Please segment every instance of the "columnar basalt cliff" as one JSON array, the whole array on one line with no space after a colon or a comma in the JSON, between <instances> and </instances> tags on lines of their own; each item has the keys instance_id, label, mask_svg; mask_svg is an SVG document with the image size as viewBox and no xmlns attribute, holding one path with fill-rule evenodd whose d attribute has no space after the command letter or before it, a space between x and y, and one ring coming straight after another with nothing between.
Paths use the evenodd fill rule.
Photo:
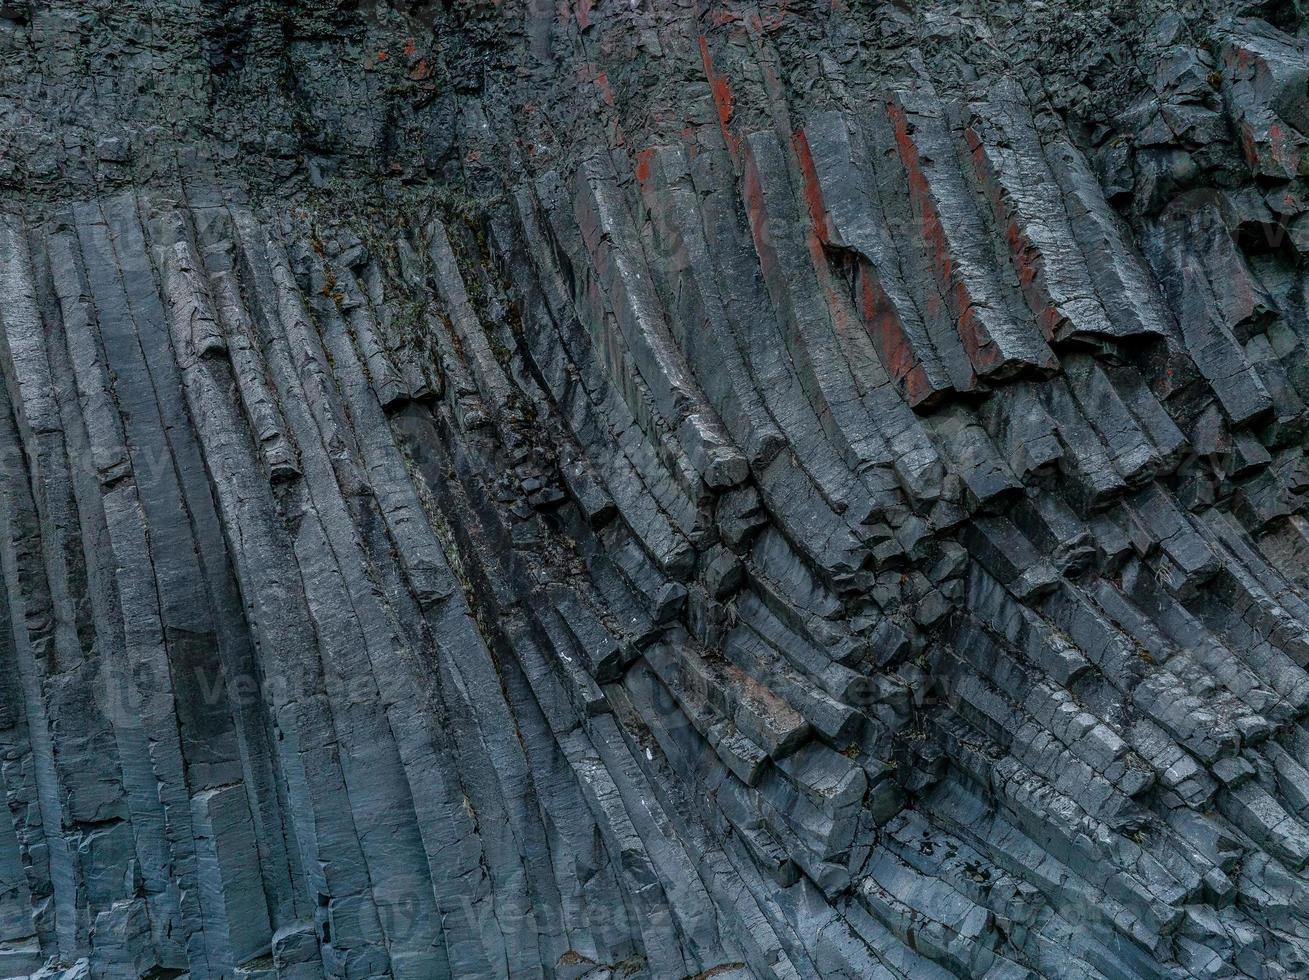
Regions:
<instances>
[{"instance_id":1,"label":"columnar basalt cliff","mask_svg":"<svg viewBox=\"0 0 1309 980\"><path fill-rule=\"evenodd\" d=\"M4 0L0 5L0 937L0 976L278 980L337 978L1292 978L1309 974L1309 277L1309 34L1294 3L899 3L874 0Z\"/></svg>"}]
</instances>

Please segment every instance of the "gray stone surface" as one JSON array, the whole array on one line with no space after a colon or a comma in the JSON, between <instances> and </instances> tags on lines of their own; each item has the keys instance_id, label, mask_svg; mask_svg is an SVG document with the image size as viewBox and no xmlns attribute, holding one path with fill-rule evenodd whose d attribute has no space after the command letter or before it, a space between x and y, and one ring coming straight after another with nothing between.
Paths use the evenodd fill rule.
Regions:
<instances>
[{"instance_id":1,"label":"gray stone surface","mask_svg":"<svg viewBox=\"0 0 1309 980\"><path fill-rule=\"evenodd\" d=\"M439 978L1286 978L1309 973L1309 37L1296 4L655 0L220 0L7 0L0 11L0 976L54 980L435 980Z\"/></svg>"}]
</instances>

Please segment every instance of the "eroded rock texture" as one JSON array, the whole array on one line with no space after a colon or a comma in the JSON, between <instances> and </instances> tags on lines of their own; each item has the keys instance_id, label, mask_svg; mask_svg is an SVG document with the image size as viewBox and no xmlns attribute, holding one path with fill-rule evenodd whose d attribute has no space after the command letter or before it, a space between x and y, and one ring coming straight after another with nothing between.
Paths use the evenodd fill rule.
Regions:
<instances>
[{"instance_id":1,"label":"eroded rock texture","mask_svg":"<svg viewBox=\"0 0 1309 980\"><path fill-rule=\"evenodd\" d=\"M1309 971L1309 467L1304 456L1309 367L1309 45L1291 4L866 3L861 0L511 0L397 5L341 0L10 0L0 5L0 961L0 974L72 978L813 977L1298 977Z\"/></svg>"}]
</instances>

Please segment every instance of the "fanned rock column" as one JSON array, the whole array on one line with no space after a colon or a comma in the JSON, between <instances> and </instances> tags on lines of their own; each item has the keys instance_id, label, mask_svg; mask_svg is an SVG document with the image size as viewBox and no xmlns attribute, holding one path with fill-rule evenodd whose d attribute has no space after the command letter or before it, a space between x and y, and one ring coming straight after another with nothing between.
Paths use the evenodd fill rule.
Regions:
<instances>
[{"instance_id":1,"label":"fanned rock column","mask_svg":"<svg viewBox=\"0 0 1309 980\"><path fill-rule=\"evenodd\" d=\"M1309 972L1309 67L1309 31L1286 5L1036 5L567 0L402 4L12 0L0 12L0 976L69 980L432 980L436 978L1294 978Z\"/></svg>"}]
</instances>

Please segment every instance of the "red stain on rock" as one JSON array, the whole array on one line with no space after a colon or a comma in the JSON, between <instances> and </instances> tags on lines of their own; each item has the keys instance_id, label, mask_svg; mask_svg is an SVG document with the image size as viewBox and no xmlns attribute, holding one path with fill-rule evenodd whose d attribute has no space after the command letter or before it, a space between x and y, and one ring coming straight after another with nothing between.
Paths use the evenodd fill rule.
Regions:
<instances>
[{"instance_id":1,"label":"red stain on rock","mask_svg":"<svg viewBox=\"0 0 1309 980\"><path fill-rule=\"evenodd\" d=\"M826 207L823 198L810 147L802 130L793 134L793 143L803 179L803 191L815 232L820 242L825 244L830 242L831 236L827 221Z\"/></svg>"},{"instance_id":2,"label":"red stain on rock","mask_svg":"<svg viewBox=\"0 0 1309 980\"><path fill-rule=\"evenodd\" d=\"M888 372L900 384L911 407L918 405L933 393L924 373L904 332L902 324L873 269L860 259L856 271L856 294L861 315Z\"/></svg>"},{"instance_id":3,"label":"red stain on rock","mask_svg":"<svg viewBox=\"0 0 1309 980\"><path fill-rule=\"evenodd\" d=\"M651 176L651 161L655 152L653 148L648 148L640 151L637 155L635 169L636 179L642 184L648 182Z\"/></svg>"},{"instance_id":4,"label":"red stain on rock","mask_svg":"<svg viewBox=\"0 0 1309 980\"><path fill-rule=\"evenodd\" d=\"M719 118L722 134L732 156L736 156L738 141L730 132L730 123L733 113L733 101L730 86L727 79L715 73L708 47L706 37L702 34L699 39L699 44L706 77L710 85L712 95Z\"/></svg>"},{"instance_id":5,"label":"red stain on rock","mask_svg":"<svg viewBox=\"0 0 1309 980\"><path fill-rule=\"evenodd\" d=\"M1280 166L1288 177L1293 177L1299 173L1299 155L1291 139L1289 139L1285 129L1280 123L1271 123L1268 128L1270 154L1273 162Z\"/></svg>"},{"instance_id":6,"label":"red stain on rock","mask_svg":"<svg viewBox=\"0 0 1309 980\"><path fill-rule=\"evenodd\" d=\"M763 191L753 153L749 152L748 145L743 168L743 196L753 239L766 277L769 273L770 259L772 255L772 245L770 233L768 229L768 218L764 203Z\"/></svg>"},{"instance_id":7,"label":"red stain on rock","mask_svg":"<svg viewBox=\"0 0 1309 980\"><path fill-rule=\"evenodd\" d=\"M980 184L986 193L994 214L997 226L1002 229L1024 298L1037 318L1039 326L1048 341L1055 339L1065 319L1052 303L1045 285L1043 256L1038 248L1020 228L1016 209L1006 195L988 159L980 135L970 126L965 131L965 138L970 150L970 158Z\"/></svg>"},{"instance_id":8,"label":"red stain on rock","mask_svg":"<svg viewBox=\"0 0 1309 980\"><path fill-rule=\"evenodd\" d=\"M955 275L953 259L950 253L941 221L931 197L929 182L920 164L918 149L912 138L913 128L905 111L893 102L887 102L887 112L894 125L896 145L908 180L911 198L920 214L923 239L927 243L941 289L947 296L956 321L956 330L972 365L979 374L985 374L999 363L1000 355L983 324L978 320L967 284Z\"/></svg>"},{"instance_id":9,"label":"red stain on rock","mask_svg":"<svg viewBox=\"0 0 1309 980\"><path fill-rule=\"evenodd\" d=\"M600 71L595 74L595 83L600 92L602 98L608 106L613 107L615 104L615 97L605 72Z\"/></svg>"}]
</instances>

